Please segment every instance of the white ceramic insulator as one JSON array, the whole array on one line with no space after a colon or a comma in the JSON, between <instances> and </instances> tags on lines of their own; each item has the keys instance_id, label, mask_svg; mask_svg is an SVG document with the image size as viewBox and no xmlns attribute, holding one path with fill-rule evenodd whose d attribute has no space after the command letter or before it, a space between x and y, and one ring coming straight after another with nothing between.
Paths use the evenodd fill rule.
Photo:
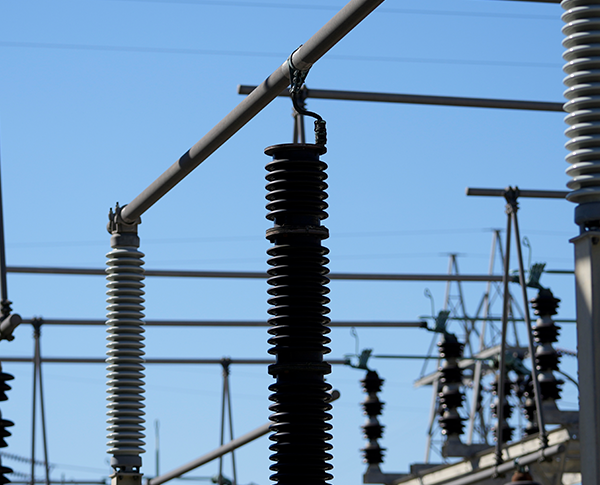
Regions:
<instances>
[{"instance_id":1,"label":"white ceramic insulator","mask_svg":"<svg viewBox=\"0 0 600 485\"><path fill-rule=\"evenodd\" d=\"M565 35L563 45L566 49L563 57L566 63L563 69L568 76L563 80L567 88L564 95L567 100L563 108L568 113L564 120L569 126L565 132L570 140L565 144L569 152L566 159L570 166L566 172L571 178L567 186L573 190L567 197L570 201L580 204L591 202L600 202L600 2L592 0L563 0L561 4L565 11L562 17L565 24L562 30Z\"/></svg>"},{"instance_id":2,"label":"white ceramic insulator","mask_svg":"<svg viewBox=\"0 0 600 485\"><path fill-rule=\"evenodd\" d=\"M144 452L144 406L143 401L144 369L143 304L144 286L143 253L133 247L117 247L107 254L107 309L108 341L107 345L108 411L108 452L118 460L121 455L138 455Z\"/></svg>"}]
</instances>

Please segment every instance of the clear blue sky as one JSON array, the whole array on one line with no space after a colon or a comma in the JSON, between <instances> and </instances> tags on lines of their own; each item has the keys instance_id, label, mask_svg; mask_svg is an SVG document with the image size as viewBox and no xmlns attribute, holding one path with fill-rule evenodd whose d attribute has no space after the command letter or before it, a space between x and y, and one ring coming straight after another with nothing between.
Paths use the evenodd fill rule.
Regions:
<instances>
[{"instance_id":1,"label":"clear blue sky","mask_svg":"<svg viewBox=\"0 0 600 485\"><path fill-rule=\"evenodd\" d=\"M5 227L8 265L103 267L110 240L105 228L109 207L129 202L242 100L235 86L260 83L343 6L346 2L154 0L0 0L0 129ZM565 189L563 114L316 100L307 105L327 119L329 179L330 270L337 272L444 273L449 253L458 253L462 273L486 273L493 228L505 228L504 204L501 199L465 197L464 187ZM563 101L560 6L522 2L474 0L404 2L389 0L311 69L306 85L313 88L552 101ZM292 141L291 101L279 98L146 214L139 229L148 269L266 270L265 154L265 146ZM218 446L221 372L218 367L147 367L147 444L143 472L149 477L155 472L153 421L161 422L161 472L174 468ZM105 370L102 365L47 365L44 369L50 462L72 466L54 468L53 477L94 479L106 475ZM147 319L265 319L267 310L265 281L148 279L147 284ZM373 360L383 379L385 471L405 471L424 456L430 389L413 390L412 383L420 371L421 362ZM105 284L102 277L9 275L9 293L15 311L27 318L105 318ZM330 284L332 320L411 320L432 310L423 290L430 288L438 311L444 302L444 283L336 282ZM147 357L266 357L267 330L151 329L146 330ZM522 199L520 215L521 231L531 242L534 261L546 262L551 269L572 269L573 205L563 201ZM358 451L362 446L359 371L336 367L328 380L343 393L334 410L334 483L360 484L364 468ZM232 369L235 434L242 434L268 421L268 376L265 368L239 366ZM3 416L15 422L7 451L24 457L30 454L31 365L6 363L3 368L16 376L8 401L0 404ZM45 356L104 356L104 328L43 327L42 351ZM381 354L425 354L432 335L416 330L359 330L360 345ZM268 484L268 439L263 438L237 453L239 483ZM542 281L562 300L559 317L574 318L573 277L546 275ZM32 355L31 328L23 326L12 343L1 342L1 355ZM348 328L332 331L331 358L354 352L354 344ZM486 285L467 282L465 287L468 312L474 312ZM560 347L575 349L575 325L564 325ZM563 408L573 409L578 401L573 386L565 385ZM217 472L215 463L193 473L209 477ZM17 471L28 473L27 464L4 460ZM566 360L565 370L575 375L574 362Z\"/></svg>"}]
</instances>

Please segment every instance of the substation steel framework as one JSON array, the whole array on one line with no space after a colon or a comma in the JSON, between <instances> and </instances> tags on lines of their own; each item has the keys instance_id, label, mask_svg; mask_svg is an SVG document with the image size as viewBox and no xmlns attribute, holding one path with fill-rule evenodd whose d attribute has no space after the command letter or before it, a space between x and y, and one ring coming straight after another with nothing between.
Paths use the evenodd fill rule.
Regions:
<instances>
[{"instance_id":1,"label":"substation steel framework","mask_svg":"<svg viewBox=\"0 0 600 485\"><path fill-rule=\"evenodd\" d=\"M129 204L111 211L109 222L112 249L108 265L109 343L108 355L110 386L109 436L114 472L112 485L140 484L144 423L141 399L143 392L143 287L144 271L137 230L141 215L223 144L289 85L292 71L305 74L312 65L384 0L353 0L300 48L217 125L152 184ZM600 110L600 61L596 54L600 38L600 2L596 0L563 0L565 45L566 118L570 167L567 172L571 177L567 199L577 204L574 217L581 233L574 238L578 325L580 400L580 420L585 423L580 432L583 485L600 484L600 418L596 404L600 399L600 179ZM514 468L514 464L502 463L496 450L496 468L442 483L464 484L477 482ZM561 444L549 445L543 434L544 423L540 422L542 447L534 446L526 457L530 462L562 452ZM7 309L0 324L0 337L8 339L17 323ZM507 282L505 271L503 326L504 336L509 316ZM6 271L2 253L0 264L3 304L7 304L5 279ZM301 374L300 363L281 362L276 365L292 365L299 378L310 380L312 375ZM431 104L451 104L452 100L428 97ZM555 102L529 109L558 110ZM303 130L297 122L296 141L303 140ZM323 396L320 403L326 411L329 397ZM273 233L272 241L278 246L280 233ZM474 419L470 425L469 441L475 426ZM556 0L537 0L541 3L560 3ZM521 263L521 288L525 290ZM500 351L501 368L505 353ZM422 102L426 100L407 100L402 102ZM277 468L278 475L284 477L285 473ZM463 329L473 331L472 325ZM487 99L489 107L494 103Z\"/></svg>"}]
</instances>

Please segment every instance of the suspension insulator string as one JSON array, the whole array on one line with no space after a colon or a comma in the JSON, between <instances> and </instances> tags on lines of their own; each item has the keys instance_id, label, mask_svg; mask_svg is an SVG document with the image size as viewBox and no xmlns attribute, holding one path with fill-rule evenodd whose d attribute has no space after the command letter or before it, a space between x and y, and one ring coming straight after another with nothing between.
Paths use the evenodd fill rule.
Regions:
<instances>
[{"instance_id":1,"label":"suspension insulator string","mask_svg":"<svg viewBox=\"0 0 600 485\"><path fill-rule=\"evenodd\" d=\"M143 254L138 250L140 242L137 233L137 227L140 221L132 224L125 224L120 217L121 209L117 203L116 212L110 211L108 229L111 234L111 250L107 255L107 333L108 421L108 453L112 455L111 462L114 472L111 476L113 485L141 484L140 468L142 464L141 455L144 451L144 424L143 383L144 358L143 330L144 290Z\"/></svg>"},{"instance_id":2,"label":"suspension insulator string","mask_svg":"<svg viewBox=\"0 0 600 485\"><path fill-rule=\"evenodd\" d=\"M270 353L276 356L276 363L269 367L269 372L277 381L268 388L273 392L269 399L275 403L270 406L273 435L269 438L275 443L269 448L275 453L270 457L275 463L270 467L275 473L270 478L281 485L302 484L323 485L334 477L327 471L332 470L329 439L331 398L328 392L332 387L323 378L332 371L330 366L322 357L330 351L326 346L329 341L327 297L327 250L320 242L328 237L328 230L320 224L327 216L325 163L318 158L327 151L324 146L284 144L266 148L265 153L274 159L267 164L267 199L268 219L274 222L274 228L267 230L267 239L275 245L267 251L270 256L268 274L270 314Z\"/></svg>"}]
</instances>

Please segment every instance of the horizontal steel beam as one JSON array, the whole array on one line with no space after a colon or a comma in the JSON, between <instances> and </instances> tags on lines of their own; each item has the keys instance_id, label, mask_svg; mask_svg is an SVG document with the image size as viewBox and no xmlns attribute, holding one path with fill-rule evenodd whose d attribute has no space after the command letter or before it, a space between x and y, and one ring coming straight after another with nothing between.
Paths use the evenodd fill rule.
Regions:
<instances>
[{"instance_id":1,"label":"horizontal steel beam","mask_svg":"<svg viewBox=\"0 0 600 485\"><path fill-rule=\"evenodd\" d=\"M549 190L536 190L518 189L518 193L519 197L534 198L546 198L565 199L569 191ZM481 196L504 197L506 193L506 189L468 188L466 190L466 196Z\"/></svg>"},{"instance_id":2,"label":"horizontal steel beam","mask_svg":"<svg viewBox=\"0 0 600 485\"><path fill-rule=\"evenodd\" d=\"M198 321L164 320L148 320L143 322L145 326L186 327L266 327L270 326L268 322L263 320L255 321ZM332 321L327 324L328 327L361 327L384 328L426 328L428 323L422 320L420 321L385 321L381 322L373 321ZM21 322L27 324L57 325L76 326L106 326L106 320L76 319L29 319Z\"/></svg>"},{"instance_id":3,"label":"horizontal steel beam","mask_svg":"<svg viewBox=\"0 0 600 485\"><path fill-rule=\"evenodd\" d=\"M287 60L279 67L259 86L200 140L148 187L121 211L121 216L125 222L133 223L147 210L236 133L274 99L284 89L289 85L289 67ZM384 0L352 0L291 56L292 62L297 69L304 70L308 69L376 8Z\"/></svg>"},{"instance_id":4,"label":"horizontal steel beam","mask_svg":"<svg viewBox=\"0 0 600 485\"><path fill-rule=\"evenodd\" d=\"M146 358L143 364L161 364L220 365L225 361L231 364L258 365L269 365L275 363L275 359L229 358L216 359L206 358ZM42 357L41 360L44 363L69 364L106 364L106 358L70 357ZM3 356L0 361L4 363L32 363L34 358L30 357ZM344 359L327 359L326 362L332 365L344 365L348 362Z\"/></svg>"},{"instance_id":5,"label":"horizontal steel beam","mask_svg":"<svg viewBox=\"0 0 600 485\"><path fill-rule=\"evenodd\" d=\"M563 112L563 103L496 99L440 96L386 93L317 89L316 89L304 89L306 98L337 100L358 101L392 103L447 106L506 109ZM239 94L249 95L258 86L244 85L238 85L237 90ZM283 97L289 97L287 90L283 90L278 96Z\"/></svg>"},{"instance_id":6,"label":"horizontal steel beam","mask_svg":"<svg viewBox=\"0 0 600 485\"><path fill-rule=\"evenodd\" d=\"M449 281L472 282L502 282L502 275L473 275L439 274L392 274L378 273L374 274L364 273L329 273L327 277L333 280L385 281L439 281L444 282ZM144 276L175 277L220 278L263 279L269 278L266 272L218 271L172 270L155 270L145 269ZM96 268L75 268L10 266L6 268L9 273L34 274L77 275L97 275L106 276L105 270Z\"/></svg>"}]
</instances>

